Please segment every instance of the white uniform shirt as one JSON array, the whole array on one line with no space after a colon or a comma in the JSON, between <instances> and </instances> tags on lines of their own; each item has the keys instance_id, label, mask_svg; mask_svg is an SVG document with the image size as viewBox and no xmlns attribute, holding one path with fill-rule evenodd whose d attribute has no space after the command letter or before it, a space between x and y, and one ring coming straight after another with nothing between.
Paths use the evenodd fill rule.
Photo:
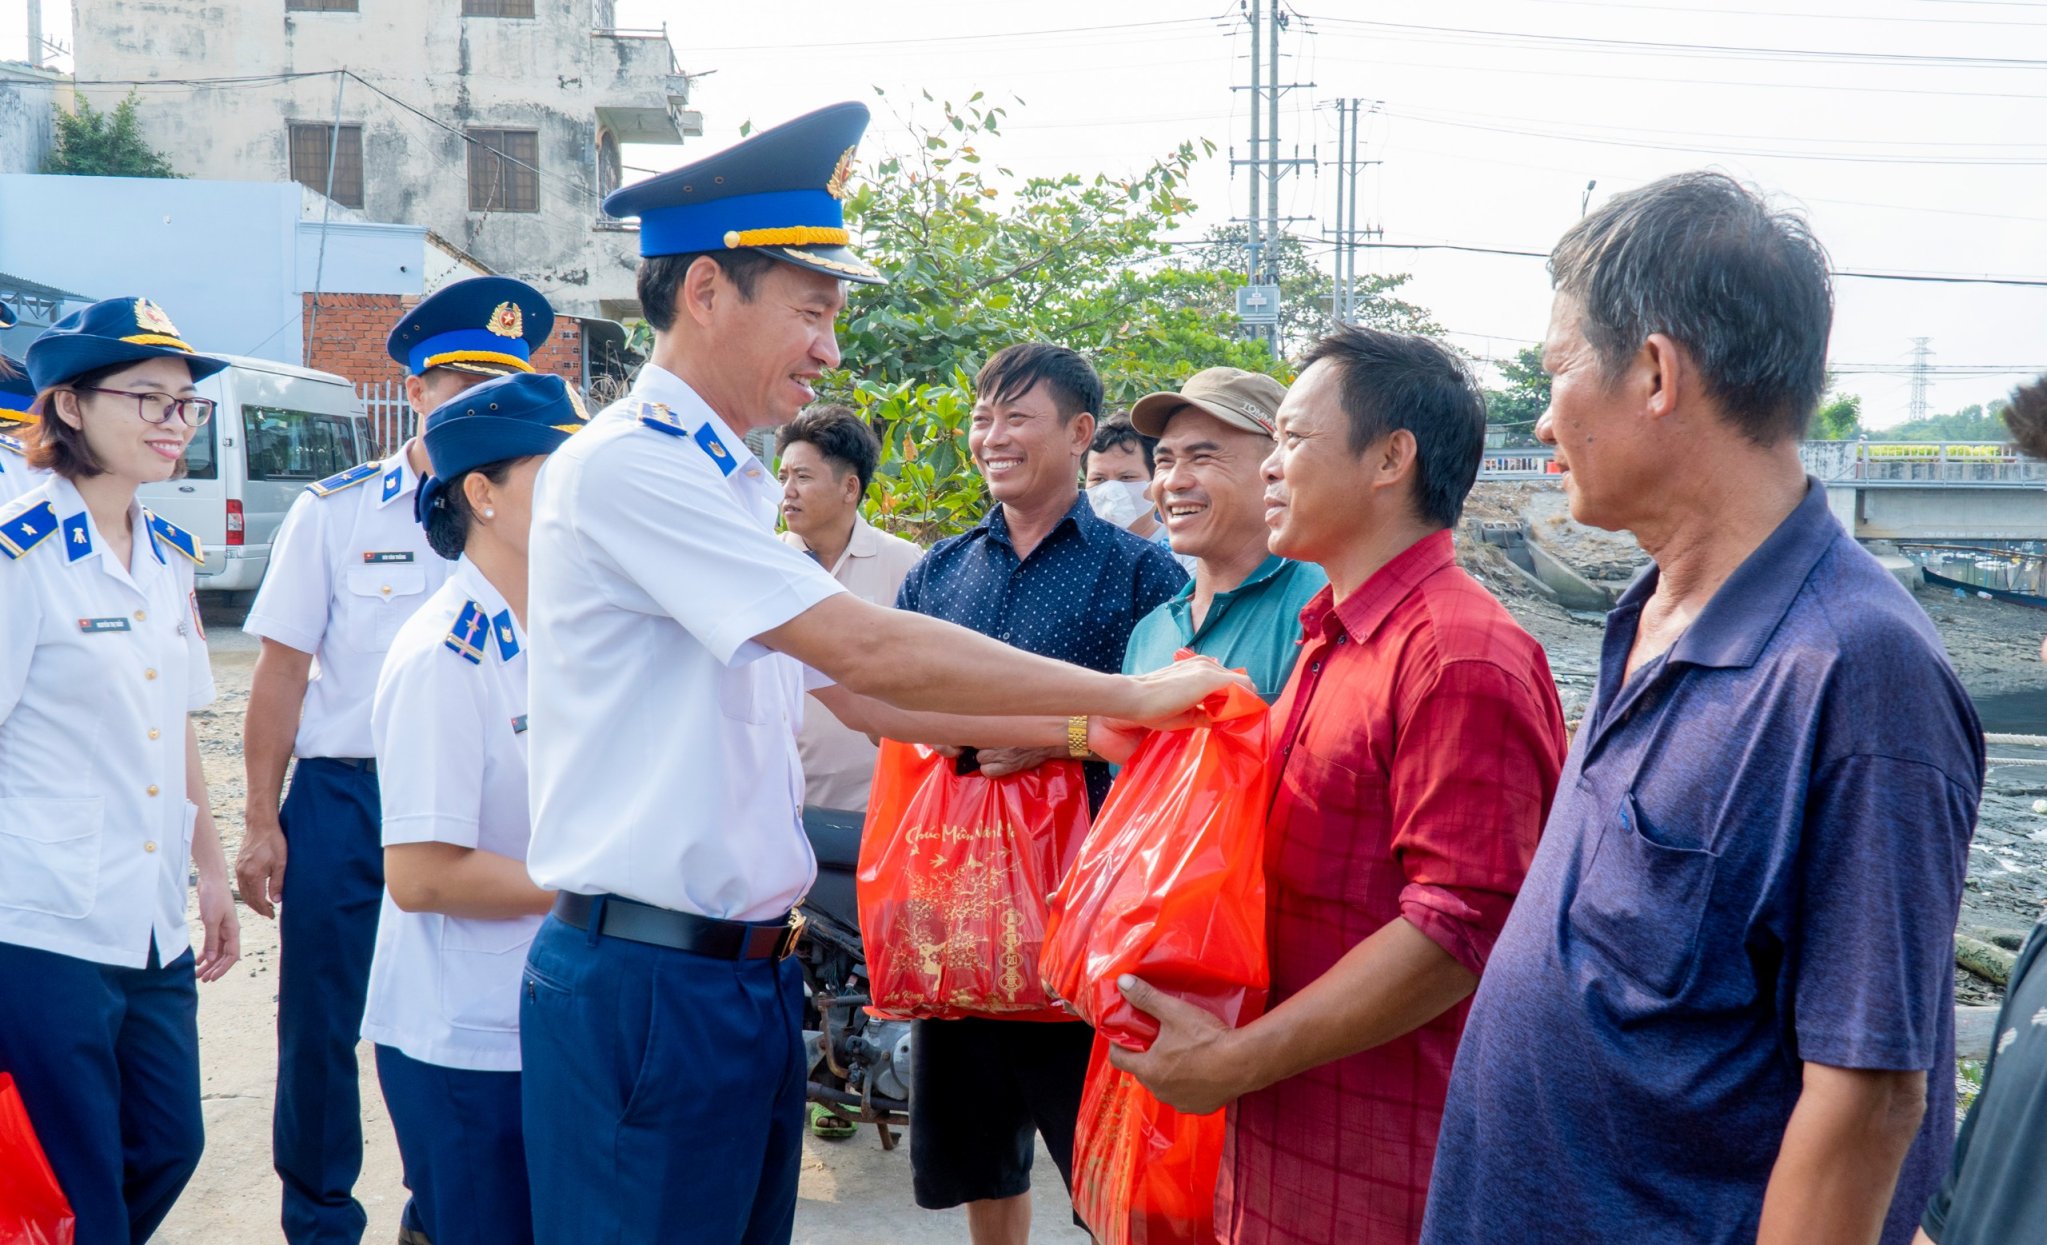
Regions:
<instances>
[{"instance_id":1,"label":"white uniform shirt","mask_svg":"<svg viewBox=\"0 0 2047 1245\"><path fill-rule=\"evenodd\" d=\"M0 507L48 480L52 474L45 470L30 469L26 459L26 445L18 433L0 430ZM28 426L16 423L0 424L0 429L20 429Z\"/></svg>"},{"instance_id":2,"label":"white uniform shirt","mask_svg":"<svg viewBox=\"0 0 2047 1245\"><path fill-rule=\"evenodd\" d=\"M452 564L432 551L413 512L418 482L402 448L390 458L353 469L311 488L295 500L275 538L267 572L243 629L318 658L307 692L294 747L296 757L365 758L373 754L370 713L380 667L401 626L447 578ZM360 473L361 479L335 485Z\"/></svg>"},{"instance_id":3,"label":"white uniform shirt","mask_svg":"<svg viewBox=\"0 0 2047 1245\"><path fill-rule=\"evenodd\" d=\"M826 808L865 811L870 793L878 749L865 733L846 727L823 705L811 705L797 740L805 778L805 804ZM830 572L852 593L872 603L893 608L899 590L910 569L921 559L925 551L914 543L875 528L856 512L848 544ZM809 545L794 532L783 532L782 541L805 551Z\"/></svg>"},{"instance_id":4,"label":"white uniform shirt","mask_svg":"<svg viewBox=\"0 0 2047 1245\"><path fill-rule=\"evenodd\" d=\"M533 835L528 868L540 886L586 894L611 893L670 909L726 919L771 920L784 915L809 888L816 866L798 815L803 783L795 745L808 678L803 666L753 640L844 589L810 559L774 536L779 487L728 426L678 377L648 364L629 398L608 408L546 460L536 489L531 549ZM646 422L661 403L668 421Z\"/></svg>"},{"instance_id":5,"label":"white uniform shirt","mask_svg":"<svg viewBox=\"0 0 2047 1245\"><path fill-rule=\"evenodd\" d=\"M402 627L383 665L371 713L382 801L384 846L438 841L524 860L528 842L526 637L503 598L466 558L449 579ZM490 920L401 911L385 892L362 1029L363 1037L434 1065L486 1071L518 1071L520 1064L518 1029L519 979L527 948L543 917Z\"/></svg>"},{"instance_id":6,"label":"white uniform shirt","mask_svg":"<svg viewBox=\"0 0 2047 1245\"><path fill-rule=\"evenodd\" d=\"M0 941L131 969L146 965L152 936L163 964L190 948L186 918L189 854L197 810L186 798L186 715L215 698L206 647L195 613L193 563L167 538L150 531L148 512L132 504L133 546L128 565L118 564L71 482L51 474L41 485L0 508L0 803Z\"/></svg>"}]
</instances>

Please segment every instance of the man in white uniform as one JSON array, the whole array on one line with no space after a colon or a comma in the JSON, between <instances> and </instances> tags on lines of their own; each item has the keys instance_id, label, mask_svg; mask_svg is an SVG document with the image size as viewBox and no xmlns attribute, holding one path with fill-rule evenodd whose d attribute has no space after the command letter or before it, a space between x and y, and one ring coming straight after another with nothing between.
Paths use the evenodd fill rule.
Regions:
<instances>
[{"instance_id":1,"label":"man in white uniform","mask_svg":"<svg viewBox=\"0 0 2047 1245\"><path fill-rule=\"evenodd\" d=\"M379 668L399 628L447 577L453 565L433 552L413 514L416 490L430 463L417 437L382 462L365 463L310 486L287 513L245 629L262 640L245 721L246 835L235 866L241 894L255 912L280 919L278 1086L273 1124L273 1163L283 1183L283 1228L290 1245L357 1245L367 1218L351 1191L361 1168L362 1141L356 1056L383 888L379 797L370 716ZM553 312L536 290L506 277L480 277L449 284L418 304L393 329L386 348L407 369L406 394L420 418L454 395L500 374L531 371L530 356L551 331ZM288 760L298 758L288 795L280 802ZM284 903L286 863L290 861L291 900Z\"/></svg>"},{"instance_id":2,"label":"man in white uniform","mask_svg":"<svg viewBox=\"0 0 2047 1245\"><path fill-rule=\"evenodd\" d=\"M792 912L815 875L799 816L802 780L795 745L806 686L855 729L887 729L888 708L1070 717L1069 746L1087 750L1088 713L1151 721L1169 718L1233 678L1213 664L1186 663L1142 679L1096 673L1023 653L957 627L861 601L774 533L777 485L741 440L748 431L783 424L813 399L811 383L840 362L833 328L846 280L874 283L881 277L849 251L840 208L867 108L842 103L757 135L727 151L613 194L606 212L641 218L640 298L656 338L631 397L600 414L541 470L531 542L531 762L534 826L527 864L536 883L561 892L530 953L521 1000L522 1089L536 1241L787 1242L793 1230L806 1070Z\"/></svg>"}]
</instances>

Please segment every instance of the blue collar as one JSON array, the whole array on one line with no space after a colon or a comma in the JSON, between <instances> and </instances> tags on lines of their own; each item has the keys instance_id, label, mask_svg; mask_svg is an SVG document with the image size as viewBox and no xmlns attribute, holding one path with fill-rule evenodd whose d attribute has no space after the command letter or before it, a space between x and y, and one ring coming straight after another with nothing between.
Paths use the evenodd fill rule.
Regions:
<instances>
[{"instance_id":1,"label":"blue collar","mask_svg":"<svg viewBox=\"0 0 2047 1245\"><path fill-rule=\"evenodd\" d=\"M1235 588L1214 594L1213 602L1227 601L1271 579L1290 565L1290 561L1275 554L1268 553L1263 561ZM1188 580L1168 603L1174 609L1190 608L1196 585L1195 579L1191 575Z\"/></svg>"},{"instance_id":2,"label":"blue collar","mask_svg":"<svg viewBox=\"0 0 2047 1245\"><path fill-rule=\"evenodd\" d=\"M1822 557L1843 532L1829 507L1825 486L1808 476L1806 496L1761 545L1752 552L1717 591L1667 654L1668 663L1720 668L1744 668L1754 664ZM1660 574L1653 566L1623 593L1613 613L1637 614L1659 582Z\"/></svg>"}]
</instances>

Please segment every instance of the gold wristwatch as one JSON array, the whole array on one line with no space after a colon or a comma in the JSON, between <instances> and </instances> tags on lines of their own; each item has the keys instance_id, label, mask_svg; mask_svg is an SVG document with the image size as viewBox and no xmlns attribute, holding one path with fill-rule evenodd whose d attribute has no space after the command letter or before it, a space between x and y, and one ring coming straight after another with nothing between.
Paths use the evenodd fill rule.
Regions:
<instances>
[{"instance_id":1,"label":"gold wristwatch","mask_svg":"<svg viewBox=\"0 0 2047 1245\"><path fill-rule=\"evenodd\" d=\"M1089 718L1085 715L1076 715L1069 718L1067 724L1067 746L1069 755L1072 759L1085 760L1091 755L1088 733Z\"/></svg>"}]
</instances>

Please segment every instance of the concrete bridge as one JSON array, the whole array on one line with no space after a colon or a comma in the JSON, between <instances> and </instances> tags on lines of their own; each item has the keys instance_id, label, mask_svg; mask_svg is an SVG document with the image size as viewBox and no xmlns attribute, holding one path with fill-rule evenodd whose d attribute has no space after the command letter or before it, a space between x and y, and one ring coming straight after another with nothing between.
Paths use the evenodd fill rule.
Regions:
<instances>
[{"instance_id":1,"label":"concrete bridge","mask_svg":"<svg viewBox=\"0 0 2047 1245\"><path fill-rule=\"evenodd\" d=\"M2018 454L2012 447L1994 442L1805 442L1800 451L1808 471L1827 486L1831 508L1844 526L1859 539L1916 541L2047 540L2047 463ZM1554 481L1558 477L1548 447L1487 450L1481 466L1480 479Z\"/></svg>"}]
</instances>

